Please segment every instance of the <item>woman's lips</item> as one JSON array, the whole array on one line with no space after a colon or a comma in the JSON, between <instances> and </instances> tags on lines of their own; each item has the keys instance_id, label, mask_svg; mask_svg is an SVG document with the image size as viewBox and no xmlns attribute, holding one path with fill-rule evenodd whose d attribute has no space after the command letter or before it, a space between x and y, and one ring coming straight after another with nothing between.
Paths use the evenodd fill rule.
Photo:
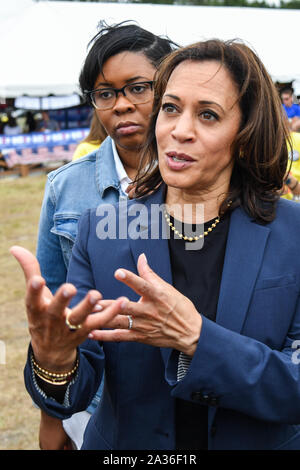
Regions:
<instances>
[{"instance_id":1,"label":"woman's lips","mask_svg":"<svg viewBox=\"0 0 300 470\"><path fill-rule=\"evenodd\" d=\"M116 132L119 136L120 135L124 136L133 134L138 131L141 127L139 124L132 122L121 122L116 128Z\"/></svg>"},{"instance_id":2,"label":"woman's lips","mask_svg":"<svg viewBox=\"0 0 300 470\"><path fill-rule=\"evenodd\" d=\"M195 160L191 157L188 155L182 153L172 152L167 152L166 155L166 161L169 168L173 170L181 170L188 167L192 165Z\"/></svg>"}]
</instances>

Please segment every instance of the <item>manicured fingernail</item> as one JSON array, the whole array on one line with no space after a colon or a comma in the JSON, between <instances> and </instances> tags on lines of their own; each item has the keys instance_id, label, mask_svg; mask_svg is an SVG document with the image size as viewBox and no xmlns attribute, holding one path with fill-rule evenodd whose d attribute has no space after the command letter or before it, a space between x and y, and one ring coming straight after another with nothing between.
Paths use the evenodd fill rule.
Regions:
<instances>
[{"instance_id":1,"label":"manicured fingernail","mask_svg":"<svg viewBox=\"0 0 300 470\"><path fill-rule=\"evenodd\" d=\"M39 280L35 279L33 279L31 283L32 287L37 290L38 289L41 287L41 282Z\"/></svg>"},{"instance_id":2,"label":"manicured fingernail","mask_svg":"<svg viewBox=\"0 0 300 470\"><path fill-rule=\"evenodd\" d=\"M89 333L88 338L93 339L94 337L93 333Z\"/></svg>"},{"instance_id":3,"label":"manicured fingernail","mask_svg":"<svg viewBox=\"0 0 300 470\"><path fill-rule=\"evenodd\" d=\"M89 300L92 305L96 304L97 303L99 299L98 297L94 295L90 295Z\"/></svg>"},{"instance_id":4,"label":"manicured fingernail","mask_svg":"<svg viewBox=\"0 0 300 470\"><path fill-rule=\"evenodd\" d=\"M62 291L64 297L67 298L70 296L70 291L69 293L68 289L63 289L63 293Z\"/></svg>"},{"instance_id":5,"label":"manicured fingernail","mask_svg":"<svg viewBox=\"0 0 300 470\"><path fill-rule=\"evenodd\" d=\"M124 271L119 269L120 270L115 271L117 272L115 273L118 278L125 279L126 275Z\"/></svg>"},{"instance_id":6,"label":"manicured fingernail","mask_svg":"<svg viewBox=\"0 0 300 470\"><path fill-rule=\"evenodd\" d=\"M100 304L96 304L94 308L94 311L98 311L98 312L103 310L103 308Z\"/></svg>"},{"instance_id":7,"label":"manicured fingernail","mask_svg":"<svg viewBox=\"0 0 300 470\"><path fill-rule=\"evenodd\" d=\"M142 253L142 255L146 263L148 264L147 258L145 254L146 253Z\"/></svg>"},{"instance_id":8,"label":"manicured fingernail","mask_svg":"<svg viewBox=\"0 0 300 470\"><path fill-rule=\"evenodd\" d=\"M128 299L124 299L121 304L121 309L125 309L128 304L129 300L128 302Z\"/></svg>"}]
</instances>

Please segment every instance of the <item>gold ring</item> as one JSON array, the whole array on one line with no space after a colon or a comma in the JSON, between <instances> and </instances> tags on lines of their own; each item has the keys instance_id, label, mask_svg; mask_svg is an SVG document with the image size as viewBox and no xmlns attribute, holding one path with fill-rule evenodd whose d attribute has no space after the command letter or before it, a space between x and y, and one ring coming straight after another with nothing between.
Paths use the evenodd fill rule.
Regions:
<instances>
[{"instance_id":1,"label":"gold ring","mask_svg":"<svg viewBox=\"0 0 300 470\"><path fill-rule=\"evenodd\" d=\"M69 322L69 317L71 313L71 312L67 314L65 321L66 324L71 331L77 330L81 328L82 326L82 324L74 325Z\"/></svg>"}]
</instances>

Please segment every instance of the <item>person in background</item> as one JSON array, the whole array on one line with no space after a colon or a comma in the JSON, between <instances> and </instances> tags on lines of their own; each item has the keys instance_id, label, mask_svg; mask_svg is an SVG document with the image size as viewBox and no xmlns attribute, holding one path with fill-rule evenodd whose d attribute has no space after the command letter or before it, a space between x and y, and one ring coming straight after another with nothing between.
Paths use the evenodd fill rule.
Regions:
<instances>
[{"instance_id":1,"label":"person in background","mask_svg":"<svg viewBox=\"0 0 300 470\"><path fill-rule=\"evenodd\" d=\"M107 136L107 134L98 117L95 109L94 109L91 121L89 133L84 140L81 141L75 150L72 160L76 160L99 148L100 144L104 141Z\"/></svg>"},{"instance_id":2,"label":"person in background","mask_svg":"<svg viewBox=\"0 0 300 470\"><path fill-rule=\"evenodd\" d=\"M8 120L3 129L3 134L7 136L12 136L17 135L22 133L22 128L18 125L16 119L10 114L8 115Z\"/></svg>"},{"instance_id":3,"label":"person in background","mask_svg":"<svg viewBox=\"0 0 300 470\"><path fill-rule=\"evenodd\" d=\"M53 119L50 119L49 113L46 111L42 111L42 116L41 120L37 123L37 131L40 132L48 132L57 131L59 130L59 126L57 122Z\"/></svg>"},{"instance_id":4,"label":"person in background","mask_svg":"<svg viewBox=\"0 0 300 470\"><path fill-rule=\"evenodd\" d=\"M39 228L37 253L42 275L45 279L52 295L66 279L68 264L77 233L79 218L86 209L127 198L126 190L129 184L136 176L140 162L140 154L142 150L152 111L154 75L161 60L175 48L176 44L169 39L155 35L134 24L124 22L116 25L107 25L102 22L98 33L91 42L91 46L84 63L79 80L82 93L95 110L96 115L108 136L99 148L85 156L49 174L42 206ZM42 412L40 432L40 441L42 449L61 449L70 447L69 436L76 447L80 449L86 424L100 400L100 390L89 404L88 409L63 422L63 429L60 421Z\"/></svg>"},{"instance_id":5,"label":"person in background","mask_svg":"<svg viewBox=\"0 0 300 470\"><path fill-rule=\"evenodd\" d=\"M289 158L288 173L284 181L284 185L282 193L282 197L286 199L293 200L299 202L300 200L300 133L296 132L290 132L287 142Z\"/></svg>"},{"instance_id":6,"label":"person in background","mask_svg":"<svg viewBox=\"0 0 300 470\"><path fill-rule=\"evenodd\" d=\"M45 280L36 275L28 279L27 302L32 341L28 353L25 375L26 389L42 408L56 417L62 418L84 408L95 392L104 375L104 387L100 403L87 426L82 449L125 450L298 450L300 446L300 382L299 349L300 327L300 266L298 253L300 224L300 206L279 197L288 162L287 138L289 133L279 97L271 78L256 54L242 42L210 40L179 49L165 59L156 76L154 105L144 156L136 183L137 199L127 204L111 204L111 223L124 221L126 226L103 239L104 224L109 223L106 211L89 210L82 216L72 253L67 280L50 300L45 294ZM31 255L15 247L13 252L25 270ZM54 381L54 373L63 374ZM92 314L96 306L103 308Z\"/></svg>"},{"instance_id":7,"label":"person in background","mask_svg":"<svg viewBox=\"0 0 300 470\"><path fill-rule=\"evenodd\" d=\"M3 130L6 123L7 123L8 119L6 115L2 114L0 117L0 134L3 134Z\"/></svg>"},{"instance_id":8,"label":"person in background","mask_svg":"<svg viewBox=\"0 0 300 470\"><path fill-rule=\"evenodd\" d=\"M298 132L300 131L300 108L299 104L294 102L293 89L289 88L285 88L280 91L280 93L283 109L284 109L289 122L289 126L291 131Z\"/></svg>"},{"instance_id":9,"label":"person in background","mask_svg":"<svg viewBox=\"0 0 300 470\"><path fill-rule=\"evenodd\" d=\"M25 127L25 132L29 133L34 132L36 131L37 125L36 121L32 112L31 111L27 111L29 112L26 112Z\"/></svg>"}]
</instances>

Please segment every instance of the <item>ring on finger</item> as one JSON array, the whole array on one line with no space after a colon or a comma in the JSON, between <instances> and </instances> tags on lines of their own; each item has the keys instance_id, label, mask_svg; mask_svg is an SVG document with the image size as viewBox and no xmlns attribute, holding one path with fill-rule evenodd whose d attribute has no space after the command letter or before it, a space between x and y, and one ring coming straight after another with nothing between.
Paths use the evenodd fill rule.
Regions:
<instances>
[{"instance_id":1,"label":"ring on finger","mask_svg":"<svg viewBox=\"0 0 300 470\"><path fill-rule=\"evenodd\" d=\"M133 325L133 319L131 315L127 315L128 321L128 330L132 329Z\"/></svg>"},{"instance_id":2,"label":"ring on finger","mask_svg":"<svg viewBox=\"0 0 300 470\"><path fill-rule=\"evenodd\" d=\"M71 324L69 320L69 315L70 317L71 312L69 312L66 317L65 322L69 329L70 330L72 331L80 329L82 326L82 324L79 324L75 325Z\"/></svg>"}]
</instances>

